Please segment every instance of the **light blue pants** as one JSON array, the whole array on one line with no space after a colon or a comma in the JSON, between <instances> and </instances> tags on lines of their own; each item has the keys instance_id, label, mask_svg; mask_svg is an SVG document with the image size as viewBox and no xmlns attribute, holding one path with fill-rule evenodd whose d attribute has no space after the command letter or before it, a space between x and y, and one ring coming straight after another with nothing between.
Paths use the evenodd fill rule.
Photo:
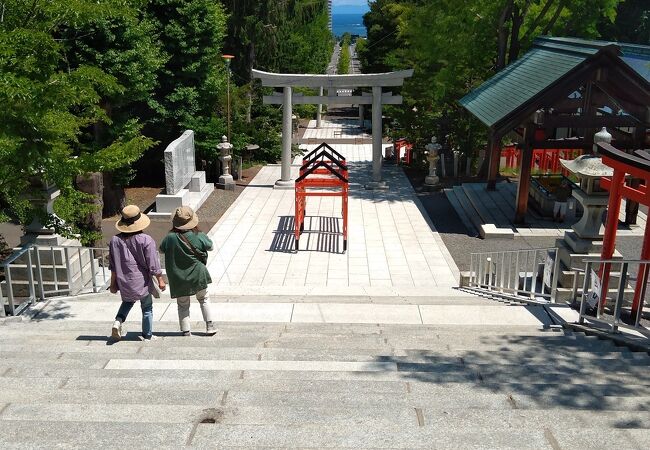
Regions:
<instances>
[{"instance_id":1,"label":"light blue pants","mask_svg":"<svg viewBox=\"0 0 650 450\"><path fill-rule=\"evenodd\" d=\"M153 300L151 294L150 294L140 299L140 303L142 312L142 336L149 339L152 335L153 321ZM133 306L134 302L123 301L116 316L116 320L120 320L125 323L127 317Z\"/></svg>"}]
</instances>

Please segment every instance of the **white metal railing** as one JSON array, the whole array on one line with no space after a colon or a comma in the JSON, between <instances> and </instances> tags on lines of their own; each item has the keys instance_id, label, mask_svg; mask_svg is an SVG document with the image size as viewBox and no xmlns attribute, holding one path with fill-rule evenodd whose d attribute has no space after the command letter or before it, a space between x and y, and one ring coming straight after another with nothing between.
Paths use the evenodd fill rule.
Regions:
<instances>
[{"instance_id":1,"label":"white metal railing","mask_svg":"<svg viewBox=\"0 0 650 450\"><path fill-rule=\"evenodd\" d=\"M558 281L560 274L560 263L557 248L537 249L476 253L470 255L470 266L469 287L474 289L513 297L522 300L555 302L557 293Z\"/></svg>"},{"instance_id":2,"label":"white metal railing","mask_svg":"<svg viewBox=\"0 0 650 450\"><path fill-rule=\"evenodd\" d=\"M641 325L643 307L647 302L650 260L614 260L586 259L579 315L579 323L583 325L595 324L607 326L613 332L618 332L620 328L635 331L650 338L650 331ZM600 270L605 267L609 268L609 280L607 292L602 292L601 276L604 274ZM634 296L638 297L640 309L638 314L631 310L632 303ZM604 308L599 307L599 302L604 294L607 303Z\"/></svg>"},{"instance_id":3,"label":"white metal railing","mask_svg":"<svg viewBox=\"0 0 650 450\"><path fill-rule=\"evenodd\" d=\"M36 301L63 295L74 295L105 290L110 280L110 272L108 268L108 248L103 248L76 246L43 246L28 244L15 251L6 259L0 263L5 278L0 285L0 308L7 308L10 315L18 314Z\"/></svg>"}]
</instances>

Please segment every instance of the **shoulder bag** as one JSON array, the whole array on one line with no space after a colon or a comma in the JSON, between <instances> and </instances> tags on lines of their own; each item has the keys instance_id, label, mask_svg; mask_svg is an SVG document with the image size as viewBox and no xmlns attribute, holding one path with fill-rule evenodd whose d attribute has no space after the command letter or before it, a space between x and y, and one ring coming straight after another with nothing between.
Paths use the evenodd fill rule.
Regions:
<instances>
[{"instance_id":1,"label":"shoulder bag","mask_svg":"<svg viewBox=\"0 0 650 450\"><path fill-rule=\"evenodd\" d=\"M202 264L206 265L207 263L207 256L198 251L184 235L183 233L177 233L178 237Z\"/></svg>"}]
</instances>

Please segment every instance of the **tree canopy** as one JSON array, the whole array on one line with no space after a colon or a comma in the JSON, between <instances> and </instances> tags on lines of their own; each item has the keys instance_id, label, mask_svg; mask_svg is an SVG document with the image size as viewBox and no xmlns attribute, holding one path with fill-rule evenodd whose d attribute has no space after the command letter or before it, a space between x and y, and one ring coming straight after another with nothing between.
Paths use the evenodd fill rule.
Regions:
<instances>
[{"instance_id":1,"label":"tree canopy","mask_svg":"<svg viewBox=\"0 0 650 450\"><path fill-rule=\"evenodd\" d=\"M367 43L359 52L364 72L376 72L415 67L414 77L407 81L403 89L404 105L391 109L391 115L396 118L395 132L423 145L433 135L439 136L445 148L457 148L469 155L485 144L485 129L466 113L457 102L460 98L518 57L529 48L536 36L544 34L592 38L599 38L599 24L613 22L620 0L578 0L569 2L562 0L377 0L370 4L370 12L363 18L369 33Z\"/></svg>"},{"instance_id":2,"label":"tree canopy","mask_svg":"<svg viewBox=\"0 0 650 450\"><path fill-rule=\"evenodd\" d=\"M0 96L4 106L0 115L0 209L11 212L25 224L38 209L31 200L39 193L38 180L45 179L62 189L57 211L72 227L58 231L80 232L78 225L93 208L89 196L76 189L75 177L92 172L112 173L111 181L121 187L130 182L139 168L142 181L163 180L162 149L188 127L195 130L198 159L216 160L216 146L226 129L226 89L227 69L221 54L234 54L232 82L233 142L238 150L248 143L259 143L263 150L257 156L273 162L279 154L279 109L261 105L262 90L250 84L250 71L254 66L275 71L323 71L329 60L333 42L327 26L327 2L323 0L220 0L0 0Z\"/></svg>"},{"instance_id":3,"label":"tree canopy","mask_svg":"<svg viewBox=\"0 0 650 450\"><path fill-rule=\"evenodd\" d=\"M88 137L95 124L111 124L111 118L101 106L101 99L123 94L125 89L115 76L105 71L98 65L71 59L67 51L72 28L86 29L96 23L114 20L131 21L136 13L127 0L35 0L28 2L17 0L2 0L0 26L0 98L4 106L0 112L0 202L8 205L24 223L35 213L33 199L40 193L39 182L44 179L57 185L62 191L61 199L72 223L88 213L87 198L74 188L75 176L89 172L113 170L131 164L154 142L139 133L135 123L101 142ZM62 229L68 232L76 230Z\"/></svg>"}]
</instances>

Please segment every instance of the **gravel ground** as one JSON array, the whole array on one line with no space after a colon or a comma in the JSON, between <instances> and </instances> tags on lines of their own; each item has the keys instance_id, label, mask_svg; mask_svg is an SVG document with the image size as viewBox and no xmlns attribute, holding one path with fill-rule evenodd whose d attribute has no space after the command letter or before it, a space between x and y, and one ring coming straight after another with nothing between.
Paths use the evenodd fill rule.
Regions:
<instances>
[{"instance_id":1,"label":"gravel ground","mask_svg":"<svg viewBox=\"0 0 650 450\"><path fill-rule=\"evenodd\" d=\"M215 190L197 212L200 220L199 226L203 232L209 231L235 200L244 187L237 186L236 191ZM146 233L150 234L158 244L159 244L171 228L171 220L167 220L152 218L151 225L147 228ZM102 222L103 241L100 246L107 246L108 242L117 232L115 225L118 217L105 219Z\"/></svg>"}]
</instances>

